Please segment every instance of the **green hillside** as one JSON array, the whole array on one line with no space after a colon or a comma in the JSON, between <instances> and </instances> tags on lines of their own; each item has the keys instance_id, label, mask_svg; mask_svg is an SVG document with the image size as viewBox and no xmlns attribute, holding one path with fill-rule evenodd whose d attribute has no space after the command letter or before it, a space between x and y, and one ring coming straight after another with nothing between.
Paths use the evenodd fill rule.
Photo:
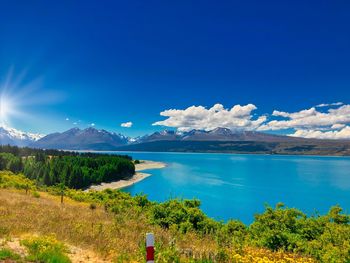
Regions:
<instances>
[{"instance_id":1,"label":"green hillside","mask_svg":"<svg viewBox=\"0 0 350 263\"><path fill-rule=\"evenodd\" d=\"M145 253L144 236L146 232L154 232L156 237L156 252L157 262L348 262L350 258L350 235L349 216L342 213L341 207L332 207L328 214L308 217L297 209L287 208L280 204L273 208L267 206L264 213L256 215L253 223L247 226L236 220L225 222L218 222L207 217L200 209L200 201L171 199L163 203L150 202L144 195L132 197L128 194L117 190L106 190L102 192L86 192L70 189L64 190L63 204L60 203L61 187L37 186L35 182L26 178L22 175L4 171L0 173L0 238L7 240L12 238L25 239L45 238L51 236L70 247L78 247L87 253L92 253L100 259L104 259L108 262L143 262ZM71 256L69 250L62 250L63 255Z\"/></svg>"}]
</instances>

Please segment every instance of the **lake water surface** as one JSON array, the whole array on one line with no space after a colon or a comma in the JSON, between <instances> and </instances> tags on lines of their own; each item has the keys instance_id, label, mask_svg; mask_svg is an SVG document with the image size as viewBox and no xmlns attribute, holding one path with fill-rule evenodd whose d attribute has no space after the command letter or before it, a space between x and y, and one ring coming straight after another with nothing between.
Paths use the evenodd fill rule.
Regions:
<instances>
[{"instance_id":1,"label":"lake water surface","mask_svg":"<svg viewBox=\"0 0 350 263\"><path fill-rule=\"evenodd\" d=\"M197 198L201 200L201 207L207 215L219 220L238 219L246 223L251 223L255 213L262 212L266 203L274 206L277 202L283 202L288 206L297 208L308 214L315 212L326 213L331 205L340 204L346 211L350 213L350 158L346 157L283 156L269 155L206 154L186 153L153 153L129 152L124 154L130 155L135 159L141 159L165 162L168 166L163 169L145 171L153 175L138 183L125 189L133 195L141 192L145 193L150 200L163 201L173 197L186 198Z\"/></svg>"}]
</instances>

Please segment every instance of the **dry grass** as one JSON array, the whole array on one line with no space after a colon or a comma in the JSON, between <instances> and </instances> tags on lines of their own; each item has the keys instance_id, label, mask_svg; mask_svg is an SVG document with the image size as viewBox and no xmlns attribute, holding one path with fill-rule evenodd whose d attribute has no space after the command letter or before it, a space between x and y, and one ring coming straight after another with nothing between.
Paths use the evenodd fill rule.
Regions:
<instances>
[{"instance_id":1,"label":"dry grass","mask_svg":"<svg viewBox=\"0 0 350 263\"><path fill-rule=\"evenodd\" d=\"M31 194L26 195L24 190L18 190L0 189L0 238L13 237L22 237L26 235L50 235L54 234L57 239L67 244L71 251L70 257L73 262L144 262L144 254L143 250L145 233L154 232L159 250L166 251L170 244L175 244L177 252L183 256L181 262L193 262L186 259L186 254L198 258L204 255L214 255L219 251L217 243L209 237L202 238L194 233L181 234L150 225L144 215L130 209L116 215L106 212L103 208L98 206L94 209L90 209L90 204L79 202L66 198L62 206L59 198L40 191L40 198L36 198ZM247 247L241 255L229 251L230 262L314 262L311 260L289 254L278 253ZM168 262L159 260L157 262Z\"/></svg>"},{"instance_id":2,"label":"dry grass","mask_svg":"<svg viewBox=\"0 0 350 263\"><path fill-rule=\"evenodd\" d=\"M67 198L62 206L59 198L40 191L40 198L36 198L29 194L27 196L24 191L0 189L0 237L11 236L18 237L29 233L41 235L47 235L54 234L59 240L80 248L95 251L104 259L110 260L122 255L126 255L131 260L141 261L143 258L142 249L145 233L150 232L154 232L159 244L167 245L175 240L170 231L167 231L155 226L151 226L143 216L139 214L135 214L130 211L115 215L105 212L104 208L98 207L91 211L90 204L77 202ZM194 234L190 234L185 236L177 236L176 244L185 250L188 249L202 253L216 250L215 245L207 245L214 242L201 239Z\"/></svg>"},{"instance_id":3,"label":"dry grass","mask_svg":"<svg viewBox=\"0 0 350 263\"><path fill-rule=\"evenodd\" d=\"M248 247L249 248L245 248L243 253L239 254L234 254L232 258L238 262L243 263L272 263L270 262L279 263L290 263L294 262L303 263L313 263L317 262L313 259L308 257L303 257L296 254L281 252L273 252L269 250L265 249L252 248Z\"/></svg>"}]
</instances>

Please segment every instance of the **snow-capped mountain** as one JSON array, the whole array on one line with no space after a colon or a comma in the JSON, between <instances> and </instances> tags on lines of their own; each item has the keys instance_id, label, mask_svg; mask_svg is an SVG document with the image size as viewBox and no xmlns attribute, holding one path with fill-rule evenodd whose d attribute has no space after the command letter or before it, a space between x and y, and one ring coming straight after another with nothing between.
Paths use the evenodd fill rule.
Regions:
<instances>
[{"instance_id":1,"label":"snow-capped mountain","mask_svg":"<svg viewBox=\"0 0 350 263\"><path fill-rule=\"evenodd\" d=\"M0 127L0 144L5 145L7 144L21 146L28 146L40 148L70 149L73 150L114 150L121 146L131 145L161 141L259 141L272 142L293 141L300 140L300 138L293 138L285 136L280 136L250 131L235 131L225 128L217 128L211 131L197 130L193 130L186 132L182 132L170 130L164 130L140 137L132 138L119 134L101 129L99 130L91 127L85 129L73 128L61 133L53 133L46 136L40 134L28 133L12 128L11 127Z\"/></svg>"},{"instance_id":2,"label":"snow-capped mountain","mask_svg":"<svg viewBox=\"0 0 350 263\"><path fill-rule=\"evenodd\" d=\"M131 143L143 143L159 141L262 141L269 142L298 141L302 139L298 138L293 138L286 136L282 136L252 131L234 131L226 128L222 128L218 127L218 128L208 131L202 130L193 130L186 132L182 132L167 130L156 132L150 135L146 135L136 139Z\"/></svg>"},{"instance_id":3,"label":"snow-capped mountain","mask_svg":"<svg viewBox=\"0 0 350 263\"><path fill-rule=\"evenodd\" d=\"M25 132L12 128L5 126L1 126L0 129L0 143L1 145L5 145L9 144L10 145L23 146L27 146L40 139L45 136L41 134L38 134Z\"/></svg>"},{"instance_id":4,"label":"snow-capped mountain","mask_svg":"<svg viewBox=\"0 0 350 263\"><path fill-rule=\"evenodd\" d=\"M125 145L129 142L129 138L123 135L112 132L109 132L105 130L99 130L91 127L85 129L73 128L67 131L60 133L56 133L50 134L42 138L35 142L31 145L32 147L50 149L59 149L82 150L113 150L120 146Z\"/></svg>"}]
</instances>

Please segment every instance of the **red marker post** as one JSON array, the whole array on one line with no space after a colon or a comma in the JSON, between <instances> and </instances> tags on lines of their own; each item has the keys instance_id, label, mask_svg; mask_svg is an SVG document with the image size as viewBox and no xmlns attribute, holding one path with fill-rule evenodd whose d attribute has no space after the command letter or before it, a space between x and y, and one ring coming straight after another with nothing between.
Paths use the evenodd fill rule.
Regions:
<instances>
[{"instance_id":1,"label":"red marker post","mask_svg":"<svg viewBox=\"0 0 350 263\"><path fill-rule=\"evenodd\" d=\"M154 263L154 237L153 233L147 233L146 236L146 262L149 263Z\"/></svg>"}]
</instances>

